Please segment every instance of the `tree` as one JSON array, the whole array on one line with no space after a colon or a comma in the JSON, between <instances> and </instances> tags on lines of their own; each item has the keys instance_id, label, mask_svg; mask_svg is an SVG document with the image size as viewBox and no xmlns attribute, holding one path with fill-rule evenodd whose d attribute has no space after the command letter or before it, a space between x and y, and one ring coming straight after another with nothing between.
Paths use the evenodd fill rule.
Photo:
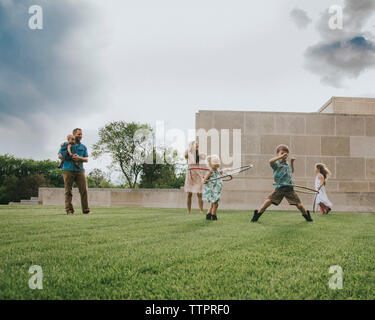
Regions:
<instances>
[{"instance_id":1,"label":"tree","mask_svg":"<svg viewBox=\"0 0 375 320\"><path fill-rule=\"evenodd\" d=\"M35 174L39 174L43 175L49 184L55 187L63 187L64 185L62 174L60 169L58 169L58 161L54 161L48 160L37 161L30 159L15 158L15 157L11 155L6 154L0 156L0 185L2 185L5 178L10 176L21 177L25 177L29 175Z\"/></svg>"},{"instance_id":2,"label":"tree","mask_svg":"<svg viewBox=\"0 0 375 320\"><path fill-rule=\"evenodd\" d=\"M39 187L46 187L50 186L47 181L44 175L38 174L34 174L23 177L17 177L13 175L9 176L5 178L2 185L0 185L0 204L7 204L12 201L18 202L23 199L28 199L31 197L37 196Z\"/></svg>"},{"instance_id":3,"label":"tree","mask_svg":"<svg viewBox=\"0 0 375 320\"><path fill-rule=\"evenodd\" d=\"M136 122L127 123L123 121L119 121L115 122L112 122L99 129L99 139L97 143L93 145L93 151L92 153L95 160L104 154L111 154L113 165L119 168L125 179L129 188L135 188L137 185L143 164L148 155L152 153L152 146L151 149L148 142L152 137L152 130L148 125L135 123Z\"/></svg>"},{"instance_id":4,"label":"tree","mask_svg":"<svg viewBox=\"0 0 375 320\"><path fill-rule=\"evenodd\" d=\"M181 172L178 167L179 160L177 152L169 150L164 149L158 151L154 147L153 152L153 163L151 164L144 163L140 180L140 188L180 188L184 183L185 177L185 173Z\"/></svg>"},{"instance_id":5,"label":"tree","mask_svg":"<svg viewBox=\"0 0 375 320\"><path fill-rule=\"evenodd\" d=\"M60 187L64 186L63 178L60 170L57 167L59 162L49 160L37 161L30 159L26 159L16 158L13 156L6 154L0 156L0 204L6 204L11 201L18 201L22 199L27 199L33 196L37 196L39 187L47 186Z\"/></svg>"},{"instance_id":6,"label":"tree","mask_svg":"<svg viewBox=\"0 0 375 320\"><path fill-rule=\"evenodd\" d=\"M101 169L95 168L87 175L87 179L88 187L91 188L110 188L115 187L111 182L109 176L104 173Z\"/></svg>"}]
</instances>

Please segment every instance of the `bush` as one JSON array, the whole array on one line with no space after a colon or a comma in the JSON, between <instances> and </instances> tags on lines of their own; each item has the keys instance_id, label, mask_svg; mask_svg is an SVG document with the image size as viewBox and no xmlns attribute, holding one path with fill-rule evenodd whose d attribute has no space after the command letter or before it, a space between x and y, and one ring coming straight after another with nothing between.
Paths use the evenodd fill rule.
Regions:
<instances>
[{"instance_id":1,"label":"bush","mask_svg":"<svg viewBox=\"0 0 375 320\"><path fill-rule=\"evenodd\" d=\"M16 158L10 155L2 155L0 158L0 186L3 185L4 179L11 176L14 176L19 178L28 176L30 175L39 174L43 175L50 185L57 187L63 187L64 185L62 174L60 169L58 169L58 161L45 160L39 161L34 160L30 159L26 159Z\"/></svg>"},{"instance_id":2,"label":"bush","mask_svg":"<svg viewBox=\"0 0 375 320\"><path fill-rule=\"evenodd\" d=\"M107 175L101 170L96 168L91 171L87 176L87 180L88 188L114 188L117 187L113 185L110 180L110 177Z\"/></svg>"},{"instance_id":3,"label":"bush","mask_svg":"<svg viewBox=\"0 0 375 320\"><path fill-rule=\"evenodd\" d=\"M153 160L154 160L152 164L143 164L140 179L139 188L149 188L172 189L178 189L184 185L185 177L185 173L179 173L178 167L177 163L178 163L177 153L175 152L169 153L164 150L161 152L154 149L153 152Z\"/></svg>"},{"instance_id":4,"label":"bush","mask_svg":"<svg viewBox=\"0 0 375 320\"><path fill-rule=\"evenodd\" d=\"M2 185L0 187L0 204L7 204L12 201L17 202L23 199L27 199L38 196L38 191L39 187L46 187L50 186L47 182L46 178L40 174L34 174L29 176L21 177L17 177L13 175L5 178Z\"/></svg>"},{"instance_id":5,"label":"bush","mask_svg":"<svg viewBox=\"0 0 375 320\"><path fill-rule=\"evenodd\" d=\"M12 201L16 202L25 199L38 195L38 188L43 186L60 187L64 186L63 178L60 169L57 168L59 162L49 160L37 161L30 159L26 159L16 158L10 155L2 155L0 158L0 204L6 204Z\"/></svg>"}]
</instances>

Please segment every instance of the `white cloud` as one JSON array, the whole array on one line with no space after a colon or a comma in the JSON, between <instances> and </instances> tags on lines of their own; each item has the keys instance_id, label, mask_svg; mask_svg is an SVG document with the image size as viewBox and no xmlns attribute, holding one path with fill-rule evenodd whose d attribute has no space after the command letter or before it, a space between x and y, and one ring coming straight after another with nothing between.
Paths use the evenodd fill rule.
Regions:
<instances>
[{"instance_id":1,"label":"white cloud","mask_svg":"<svg viewBox=\"0 0 375 320\"><path fill-rule=\"evenodd\" d=\"M305 48L322 38L316 29L309 28L303 33L290 22L289 12L298 5L305 9L314 22L317 12L328 10L326 1L293 1L287 5L278 0L256 2L245 0L224 1L172 0L106 0L63 1L76 7L75 23L66 25L58 20L51 22L55 33L60 36L54 42L42 44L39 51L32 52L41 56L53 48L53 59L44 63L43 71L48 75L40 87L35 85L28 87L17 81L4 91L20 100L23 108L28 107L32 97L36 96L28 117L13 111L21 105L14 105L13 110L1 105L4 99L0 99L0 134L5 135L11 133L15 141L0 140L1 153L9 152L17 156L31 156L38 159L45 158L55 159L58 146L75 126L84 129L84 142L89 148L96 141L98 128L110 121L118 120L146 122L153 124L157 120L164 120L167 128L190 129L194 127L195 114L199 109L222 110L253 110L313 112L332 96L355 96L373 91L372 79L374 74L369 71L343 89L328 87L321 84L316 76L302 67ZM8 69L18 75L27 61L22 59L18 70L16 55L12 55ZM91 160L86 168L105 167L109 159ZM0 76L0 87L11 83ZM47 10L44 17L48 27L49 15ZM12 29L16 19L7 27ZM16 94L21 91L27 94Z\"/></svg>"},{"instance_id":2,"label":"white cloud","mask_svg":"<svg viewBox=\"0 0 375 320\"><path fill-rule=\"evenodd\" d=\"M322 83L339 88L344 86L344 81L348 79L356 79L367 70L375 67L375 35L369 31L364 29L367 22L373 14L375 9L375 1L371 0L365 0L361 1L353 0L346 0L343 9L344 16L343 23L343 29L331 29L328 24L330 16L327 10L321 16L317 26L318 31L321 37L320 41L306 50L306 67L312 72L320 76Z\"/></svg>"},{"instance_id":3,"label":"white cloud","mask_svg":"<svg viewBox=\"0 0 375 320\"><path fill-rule=\"evenodd\" d=\"M307 12L304 10L298 8L294 8L290 13L290 16L292 20L296 25L297 27L302 29L306 29L308 25L312 22L311 18L309 17Z\"/></svg>"}]
</instances>

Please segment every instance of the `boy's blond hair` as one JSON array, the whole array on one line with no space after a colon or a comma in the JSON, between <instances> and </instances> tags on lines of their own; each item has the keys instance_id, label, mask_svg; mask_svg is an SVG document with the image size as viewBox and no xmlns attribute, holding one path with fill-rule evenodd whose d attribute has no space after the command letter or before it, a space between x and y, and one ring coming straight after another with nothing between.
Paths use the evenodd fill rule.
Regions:
<instances>
[{"instance_id":1,"label":"boy's blond hair","mask_svg":"<svg viewBox=\"0 0 375 320\"><path fill-rule=\"evenodd\" d=\"M276 150L276 154L277 154L282 150L286 152L287 153L289 153L289 147L287 145L281 144L278 146L277 146Z\"/></svg>"}]
</instances>

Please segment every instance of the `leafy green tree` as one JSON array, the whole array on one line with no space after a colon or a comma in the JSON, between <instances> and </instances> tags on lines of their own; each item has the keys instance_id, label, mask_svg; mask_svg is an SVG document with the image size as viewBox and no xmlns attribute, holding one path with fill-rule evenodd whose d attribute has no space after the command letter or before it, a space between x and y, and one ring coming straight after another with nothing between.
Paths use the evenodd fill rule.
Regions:
<instances>
[{"instance_id":1,"label":"leafy green tree","mask_svg":"<svg viewBox=\"0 0 375 320\"><path fill-rule=\"evenodd\" d=\"M152 128L146 124L140 124L133 122L127 123L123 121L118 121L116 122L112 122L99 129L99 139L97 143L93 145L93 151L92 153L95 160L104 154L109 154L112 158L112 164L121 171L126 181L127 188L136 188L146 157L153 151L148 142L152 139Z\"/></svg>"},{"instance_id":2,"label":"leafy green tree","mask_svg":"<svg viewBox=\"0 0 375 320\"><path fill-rule=\"evenodd\" d=\"M5 178L10 176L21 177L25 177L29 175L38 174L43 175L48 183L49 184L55 187L63 187L64 185L62 174L60 169L58 169L58 161L54 161L48 160L38 161L30 159L15 158L15 157L7 154L0 156L0 185L2 185Z\"/></svg>"},{"instance_id":3,"label":"leafy green tree","mask_svg":"<svg viewBox=\"0 0 375 320\"><path fill-rule=\"evenodd\" d=\"M49 160L37 161L30 159L21 159L7 154L0 156L0 204L6 204L12 201L18 201L22 199L27 199L38 194L38 188L44 186L63 187L64 184L61 172L57 167L59 162Z\"/></svg>"},{"instance_id":4,"label":"leafy green tree","mask_svg":"<svg viewBox=\"0 0 375 320\"><path fill-rule=\"evenodd\" d=\"M50 186L47 181L43 174L33 174L22 177L17 177L13 175L9 176L4 179L3 183L0 187L0 204L6 204L12 201L17 202L23 199L29 199L30 197L34 197L38 195L38 191L39 187L46 187Z\"/></svg>"},{"instance_id":5,"label":"leafy green tree","mask_svg":"<svg viewBox=\"0 0 375 320\"><path fill-rule=\"evenodd\" d=\"M1 185L0 186L0 204L7 204L12 201L16 202L21 200L20 194L17 192L19 183L19 178L13 175L12 176L4 177Z\"/></svg>"},{"instance_id":6,"label":"leafy green tree","mask_svg":"<svg viewBox=\"0 0 375 320\"><path fill-rule=\"evenodd\" d=\"M153 149L153 163L151 164L144 163L140 180L140 188L179 188L184 185L185 175L186 174L182 173L178 166L179 161L177 152L168 150L159 150Z\"/></svg>"},{"instance_id":7,"label":"leafy green tree","mask_svg":"<svg viewBox=\"0 0 375 320\"><path fill-rule=\"evenodd\" d=\"M89 172L87 176L87 181L89 189L90 188L112 188L116 187L111 182L109 176L100 169L96 168Z\"/></svg>"}]
</instances>

